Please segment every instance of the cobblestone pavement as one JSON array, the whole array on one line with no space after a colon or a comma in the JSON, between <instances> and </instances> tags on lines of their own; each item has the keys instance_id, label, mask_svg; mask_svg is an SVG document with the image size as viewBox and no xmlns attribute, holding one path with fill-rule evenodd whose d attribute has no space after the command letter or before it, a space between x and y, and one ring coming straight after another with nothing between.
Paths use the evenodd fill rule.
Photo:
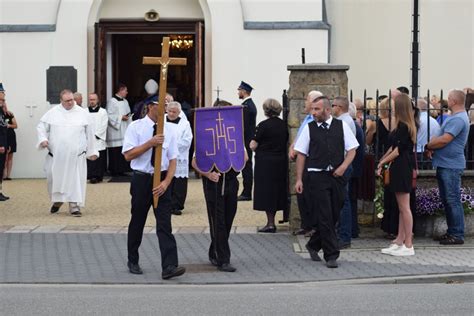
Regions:
<instances>
[{"instance_id":1,"label":"cobblestone pavement","mask_svg":"<svg viewBox=\"0 0 474 316\"><path fill-rule=\"evenodd\" d=\"M470 272L474 272L474 244L471 242L460 247L440 247L434 242L427 239L419 240L415 243L416 257L393 257L381 254L379 249L387 244L381 240L369 239L354 239L352 248L342 251L338 269L327 269L323 263L310 261L308 254L302 250L305 242L305 238L296 238L284 233L271 235L257 234L231 234L232 262L238 270L234 273L219 272L209 264L207 257L207 248L209 244L209 234L181 233L175 234L178 244L180 264L187 266L187 272L184 276L171 281L164 281L160 279L161 271L158 243L155 234L146 233L140 251L141 256L140 263L144 271L143 275L133 275L128 272L126 266L126 234L54 233L0 233L0 283L76 283L99 284L146 284L169 283L186 284L296 282L406 276Z\"/></svg>"}]
</instances>

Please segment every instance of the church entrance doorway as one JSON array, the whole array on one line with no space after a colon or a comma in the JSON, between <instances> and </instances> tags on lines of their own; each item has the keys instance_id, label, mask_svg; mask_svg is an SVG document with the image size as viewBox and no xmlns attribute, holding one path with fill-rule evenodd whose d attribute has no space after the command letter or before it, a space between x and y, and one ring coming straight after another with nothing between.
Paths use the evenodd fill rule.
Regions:
<instances>
[{"instance_id":1,"label":"church entrance doorway","mask_svg":"<svg viewBox=\"0 0 474 316\"><path fill-rule=\"evenodd\" d=\"M142 65L143 56L160 56L162 39L166 36L170 37L170 57L182 57L187 58L187 67L169 67L167 90L174 96L175 100L183 104L183 109L203 106L204 92L204 23L200 21L160 21L152 23L128 21L101 21L95 25L96 42L95 49L95 89L103 103L112 97L117 83L123 83L127 85L129 93L127 98L131 107L137 102L145 98L144 86L147 80L153 79L159 83L160 66Z\"/></svg>"}]
</instances>

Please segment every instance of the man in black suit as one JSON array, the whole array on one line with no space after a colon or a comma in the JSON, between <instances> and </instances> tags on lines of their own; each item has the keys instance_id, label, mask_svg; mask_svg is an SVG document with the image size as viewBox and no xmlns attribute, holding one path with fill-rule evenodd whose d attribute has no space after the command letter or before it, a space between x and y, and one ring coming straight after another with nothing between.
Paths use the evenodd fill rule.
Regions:
<instances>
[{"instance_id":1,"label":"man in black suit","mask_svg":"<svg viewBox=\"0 0 474 316\"><path fill-rule=\"evenodd\" d=\"M242 99L243 110L244 130L244 141L246 150L248 155L248 159L242 172L243 182L243 190L241 194L238 198L238 201L250 201L252 198L253 172L252 161L252 152L249 146L251 140L255 133L256 123L257 110L255 105L253 101L250 96L253 89L247 82L242 81L238 88L238 93L239 99Z\"/></svg>"}]
</instances>

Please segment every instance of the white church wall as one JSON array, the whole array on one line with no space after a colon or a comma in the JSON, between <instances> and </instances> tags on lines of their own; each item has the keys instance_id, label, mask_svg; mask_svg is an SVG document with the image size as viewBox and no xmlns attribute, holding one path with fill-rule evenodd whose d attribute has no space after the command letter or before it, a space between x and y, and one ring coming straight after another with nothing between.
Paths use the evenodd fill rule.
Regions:
<instances>
[{"instance_id":1,"label":"white church wall","mask_svg":"<svg viewBox=\"0 0 474 316\"><path fill-rule=\"evenodd\" d=\"M19 127L16 131L18 143L18 151L14 157L12 176L18 178L29 178L44 177L43 166L45 151L39 151L35 149L37 140L36 127L41 116L52 107L46 100L46 70L51 66L74 66L78 71L78 91L85 91L87 85L86 80L87 59L84 53L87 49L86 32L88 14L92 0L75 1L71 0L63 0L58 13L56 31L52 32L26 33L0 33L1 50L0 69L0 81L4 82L7 92L7 102L17 119ZM11 16L17 16L18 20L10 19L9 24L24 24L30 22L22 19L18 13L23 11L25 3L19 0L16 7L10 7ZM52 6L46 11L42 10L46 16L57 13L57 8ZM30 114L29 104L36 106Z\"/></svg>"},{"instance_id":2,"label":"white church wall","mask_svg":"<svg viewBox=\"0 0 474 316\"><path fill-rule=\"evenodd\" d=\"M19 123L17 131L18 151L15 156L12 176L16 178L35 177L44 177L43 166L45 153L35 149L37 139L36 128L40 118L51 106L46 100L46 70L51 66L73 66L77 71L78 90L85 95L94 88L94 23L101 18L128 19L142 19L145 12L154 8L163 19L205 19L205 45L206 105L216 98L214 90L218 84L222 91L221 98L240 104L235 91L241 79L247 81L256 88L254 97L259 110L258 120L263 119L261 104L267 96L281 100L282 90L288 88L288 76L287 65L301 62L301 48L306 47L306 62L328 62L327 30L244 30L243 21L261 22L302 21L312 16L315 20L321 13L306 16L307 12L300 15L291 13L283 16L284 9L268 10L269 15L256 12L256 8L237 0L179 0L175 1L75 0L62 0L59 6L44 7L41 12L47 19L39 22L57 26L55 32L40 32L0 33L0 81L4 82L7 92L7 100ZM26 5L23 1L0 0L2 5L1 24L7 24L3 18L8 15L8 24L30 24L32 20L23 20L20 13ZM10 5L8 14L3 10L5 1ZM53 0L43 0L48 4L60 3ZM28 105L34 105L31 118ZM290 8L293 1L284 1ZM316 5L322 1L315 0Z\"/></svg>"},{"instance_id":3,"label":"white church wall","mask_svg":"<svg viewBox=\"0 0 474 316\"><path fill-rule=\"evenodd\" d=\"M285 22L308 21L323 21L322 0L294 0L290 1L272 0L240 0L245 21L251 21L272 22L276 21Z\"/></svg>"},{"instance_id":4,"label":"white church wall","mask_svg":"<svg viewBox=\"0 0 474 316\"><path fill-rule=\"evenodd\" d=\"M326 0L328 21L332 25L331 36L331 63L349 64L351 68L348 73L349 85L354 91L355 96L361 96L366 87L372 96L378 87L385 94L388 89L402 85L411 86L411 58L412 0L356 0ZM461 88L474 85L474 26L472 19L474 4L473 0L432 0L430 1L420 1L420 81L420 94L424 94L429 87L432 93L439 93L439 89Z\"/></svg>"},{"instance_id":5,"label":"white church wall","mask_svg":"<svg viewBox=\"0 0 474 316\"><path fill-rule=\"evenodd\" d=\"M283 90L288 88L288 76L287 65L301 63L301 48L305 46L307 55L306 62L327 62L328 42L327 31L323 30L247 30L243 28L244 19L241 1L235 0L222 1L216 0L209 0L208 2L211 13L213 34L212 43L212 87L213 91L218 86L223 90L220 97L235 104L240 104L237 95L237 88L241 79L252 85L255 89L252 96L257 106L258 112L257 122L265 119L261 105L266 98L274 98L280 101ZM298 15L287 15L284 21L299 20ZM261 22L265 15L261 11L257 21L251 22ZM244 7L250 12L255 12L254 8ZM281 1L289 8L292 3ZM270 13L272 22L282 22L273 20L274 13ZM213 92L213 100L217 94ZM272 12L268 8L265 12Z\"/></svg>"},{"instance_id":6,"label":"white church wall","mask_svg":"<svg viewBox=\"0 0 474 316\"><path fill-rule=\"evenodd\" d=\"M131 18L143 18L146 12L153 9L159 13L161 19L196 19L203 18L203 14L198 0L175 0L171 1L167 0L141 0L137 1L125 0L103 0L100 17L104 19Z\"/></svg>"},{"instance_id":7,"label":"white church wall","mask_svg":"<svg viewBox=\"0 0 474 316\"><path fill-rule=\"evenodd\" d=\"M57 12L61 0L0 0L0 23L17 25L24 24L55 24L57 16ZM21 8L21 10L17 9ZM41 14L37 13L41 12Z\"/></svg>"}]
</instances>

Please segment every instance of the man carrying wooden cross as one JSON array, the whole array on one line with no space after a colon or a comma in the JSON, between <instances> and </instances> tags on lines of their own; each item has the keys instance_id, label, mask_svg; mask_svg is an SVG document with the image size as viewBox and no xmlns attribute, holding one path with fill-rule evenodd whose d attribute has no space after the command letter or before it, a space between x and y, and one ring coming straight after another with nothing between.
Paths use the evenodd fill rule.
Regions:
<instances>
[{"instance_id":1,"label":"man carrying wooden cross","mask_svg":"<svg viewBox=\"0 0 474 316\"><path fill-rule=\"evenodd\" d=\"M159 201L157 207L153 209L156 220L156 232L160 247L163 279L168 279L172 277L181 275L185 272L184 268L178 266L177 248L175 239L172 234L171 219L171 192L168 187L174 176L178 152L175 127L170 124L155 120L158 109L158 102L152 101L148 106L148 114L142 119L132 122L125 134L122 152L126 160L130 161L133 172L130 191L132 196L131 205L131 218L128 230L128 267L131 273L136 274L143 273L138 263L139 259L138 249L141 243L148 212L153 202L153 196L159 196ZM162 156L160 177L161 183L157 186L153 186L154 164L155 157L153 151L157 145L162 145ZM166 137L162 134L153 135L158 125L164 125L164 133Z\"/></svg>"},{"instance_id":2,"label":"man carrying wooden cross","mask_svg":"<svg viewBox=\"0 0 474 316\"><path fill-rule=\"evenodd\" d=\"M171 192L168 188L175 174L178 153L176 128L173 124L164 122L164 108L166 89L166 79L168 66L172 61L168 56L169 38L164 38L162 57L157 59L161 64L159 103L156 99L149 101L147 105L148 113L144 118L132 122L125 133L122 152L126 160L131 162L133 173L130 190L132 198L131 218L128 230L128 266L130 273L137 274L144 273L139 265L139 255L138 250L142 240L143 232L148 212L152 204L156 222L156 231L159 243L161 255L162 275L163 280L179 276L185 273L185 268L178 266L178 261L176 241L172 233L171 220ZM144 60L151 57L145 57Z\"/></svg>"}]
</instances>

